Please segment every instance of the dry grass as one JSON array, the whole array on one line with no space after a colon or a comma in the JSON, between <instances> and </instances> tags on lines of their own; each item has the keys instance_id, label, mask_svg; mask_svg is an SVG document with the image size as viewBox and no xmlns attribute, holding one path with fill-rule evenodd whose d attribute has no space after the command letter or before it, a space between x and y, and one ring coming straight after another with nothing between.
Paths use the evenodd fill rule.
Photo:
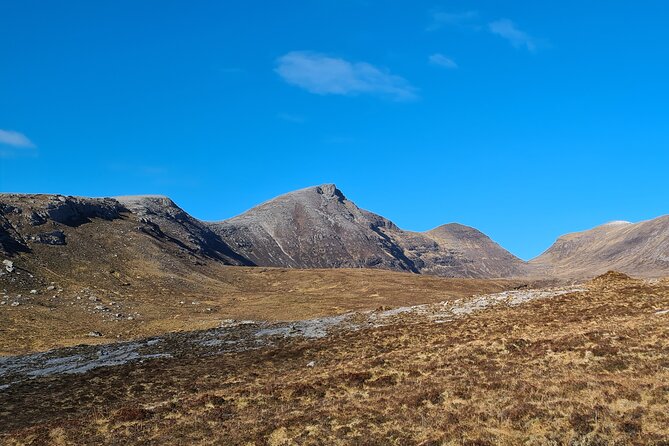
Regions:
<instances>
[{"instance_id":1,"label":"dry grass","mask_svg":"<svg viewBox=\"0 0 669 446\"><path fill-rule=\"evenodd\" d=\"M507 280L446 279L435 277L368 269L314 270L230 267L181 250L173 244L152 238L137 230L138 222L129 217L110 221L98 220L74 228L57 226L67 233L67 246L30 245L34 251L12 257L18 272L0 275L0 300L7 303L0 306L0 355L24 353L83 343L110 342L117 339L126 340L174 331L202 329L218 326L221 319L297 320L379 307L433 302L510 288L528 281ZM26 226L23 231L43 231L50 228ZM102 332L103 338L92 338L85 336L92 331ZM94 310L96 304L110 308L107 312ZM20 301L21 306L11 307L13 301ZM32 288L38 291L37 295L28 294ZM92 295L99 300L93 302L89 300Z\"/></svg>"},{"instance_id":2,"label":"dry grass","mask_svg":"<svg viewBox=\"0 0 669 446\"><path fill-rule=\"evenodd\" d=\"M96 283L79 279L71 285L65 283L63 293L45 291L46 284L26 284L10 292L10 296L22 294L24 303L16 307L5 304L0 309L0 355L18 354L86 343L101 343L133 339L176 331L206 329L218 326L222 319L284 321L299 320L356 311L433 302L504 290L526 283L516 280L449 279L377 270L351 269L329 270L291 270L272 268L250 268L203 265L186 275L171 275L151 269L150 265L137 265L132 271L142 271L141 280L134 279L130 286L94 285L83 287L77 283ZM91 330L101 332L104 336L100 338L86 337ZM32 286L41 291L37 296L28 294ZM99 305L106 307L108 311L94 310ZM89 301L92 295L98 300ZM113 317L118 312L122 317Z\"/></svg>"},{"instance_id":3,"label":"dry grass","mask_svg":"<svg viewBox=\"0 0 669 446\"><path fill-rule=\"evenodd\" d=\"M613 277L593 284L590 291L535 301L516 307L495 307L446 324L435 324L413 314L399 319L396 325L339 334L325 339L286 341L277 347L227 355L159 360L92 371L85 375L42 378L7 389L2 395L0 427L4 444L93 444L206 445L210 444L271 445L307 444L534 445L669 445L669 313L656 313L669 308L669 282L651 284Z\"/></svg>"}]
</instances>

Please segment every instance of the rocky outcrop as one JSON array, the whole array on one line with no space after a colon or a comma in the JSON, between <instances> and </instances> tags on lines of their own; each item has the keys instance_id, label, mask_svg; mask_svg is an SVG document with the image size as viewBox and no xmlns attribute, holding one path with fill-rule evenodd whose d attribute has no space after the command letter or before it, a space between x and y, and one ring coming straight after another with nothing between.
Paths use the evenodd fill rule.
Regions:
<instances>
[{"instance_id":1,"label":"rocky outcrop","mask_svg":"<svg viewBox=\"0 0 669 446\"><path fill-rule=\"evenodd\" d=\"M15 255L21 252L29 252L39 245L44 245L56 247L67 245L70 236L84 244L73 248L78 253L69 253L75 258L80 257L84 245L88 254L98 248L100 259L121 247L115 245L94 247L81 239L83 227L92 224L99 235L125 233L135 233L146 236L164 253L163 258L184 253L202 259L212 259L230 265L252 265L252 263L232 250L204 223L190 216L168 198L159 196L141 196L110 198L88 198L41 194L0 194L0 249L4 255ZM150 255L148 251L137 248L136 256ZM107 237L107 243L116 243L113 237Z\"/></svg>"},{"instance_id":2,"label":"rocky outcrop","mask_svg":"<svg viewBox=\"0 0 669 446\"><path fill-rule=\"evenodd\" d=\"M168 197L156 195L144 195L140 196L123 196L114 198L137 218L140 224L137 229L160 241L175 244L193 254L203 257L218 260L230 265L254 265L251 261L233 251L227 244L204 223L194 218L180 208Z\"/></svg>"}]
</instances>

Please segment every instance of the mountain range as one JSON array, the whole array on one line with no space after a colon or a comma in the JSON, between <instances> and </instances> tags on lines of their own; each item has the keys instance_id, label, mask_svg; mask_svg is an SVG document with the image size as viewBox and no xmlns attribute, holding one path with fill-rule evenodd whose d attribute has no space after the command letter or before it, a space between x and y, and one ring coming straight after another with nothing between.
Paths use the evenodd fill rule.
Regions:
<instances>
[{"instance_id":1,"label":"mountain range","mask_svg":"<svg viewBox=\"0 0 669 446\"><path fill-rule=\"evenodd\" d=\"M78 262L113 262L119 258L161 269L186 271L194 264L213 262L225 265L295 268L374 268L450 277L478 278L527 277L585 278L613 269L634 275L657 276L669 274L669 215L640 223L613 222L587 231L562 236L542 255L528 262L519 259L478 230L456 223L446 224L425 232L405 231L384 217L359 208L333 184L325 184L288 193L261 204L238 216L220 222L205 222L192 217L165 196L127 196L111 198L89 198L39 194L0 194L0 250L5 257L26 256L47 267L54 262L65 262L76 268ZM87 242L87 237L95 237L96 243Z\"/></svg>"}]
</instances>

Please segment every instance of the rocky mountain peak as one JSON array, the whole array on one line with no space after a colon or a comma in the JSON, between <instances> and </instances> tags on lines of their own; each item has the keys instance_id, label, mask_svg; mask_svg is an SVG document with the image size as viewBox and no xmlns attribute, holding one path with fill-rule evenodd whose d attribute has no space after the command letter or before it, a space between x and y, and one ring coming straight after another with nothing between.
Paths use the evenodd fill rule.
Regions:
<instances>
[{"instance_id":1,"label":"rocky mountain peak","mask_svg":"<svg viewBox=\"0 0 669 446\"><path fill-rule=\"evenodd\" d=\"M341 201L347 200L342 192L337 188L335 184L323 184L315 188L317 192L322 195L326 198L336 198Z\"/></svg>"}]
</instances>

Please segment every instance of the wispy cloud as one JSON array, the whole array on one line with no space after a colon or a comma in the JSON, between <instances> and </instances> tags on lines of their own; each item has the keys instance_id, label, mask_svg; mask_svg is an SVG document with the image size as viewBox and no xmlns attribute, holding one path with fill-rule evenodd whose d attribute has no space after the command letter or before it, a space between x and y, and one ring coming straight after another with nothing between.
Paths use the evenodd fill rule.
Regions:
<instances>
[{"instance_id":1,"label":"wispy cloud","mask_svg":"<svg viewBox=\"0 0 669 446\"><path fill-rule=\"evenodd\" d=\"M36 148L35 144L27 137L23 134L19 132L8 130L4 130L0 129L0 144L23 148Z\"/></svg>"},{"instance_id":2,"label":"wispy cloud","mask_svg":"<svg viewBox=\"0 0 669 446\"><path fill-rule=\"evenodd\" d=\"M435 31L445 26L466 27L479 27L475 22L478 18L478 11L471 10L469 11L454 13L437 11L431 13L431 22L426 29L429 31Z\"/></svg>"},{"instance_id":3,"label":"wispy cloud","mask_svg":"<svg viewBox=\"0 0 669 446\"><path fill-rule=\"evenodd\" d=\"M37 156L36 145L25 135L19 132L0 129L0 158L11 158L28 156L31 157Z\"/></svg>"},{"instance_id":4,"label":"wispy cloud","mask_svg":"<svg viewBox=\"0 0 669 446\"><path fill-rule=\"evenodd\" d=\"M525 32L517 28L515 23L508 19L499 19L488 24L488 28L491 33L499 36L507 40L516 48L526 48L528 51L533 52L537 50L537 44L535 39Z\"/></svg>"},{"instance_id":5,"label":"wispy cloud","mask_svg":"<svg viewBox=\"0 0 669 446\"><path fill-rule=\"evenodd\" d=\"M450 69L455 69L459 67L456 62L450 58L439 53L436 53L429 56L429 60L430 64Z\"/></svg>"},{"instance_id":6,"label":"wispy cloud","mask_svg":"<svg viewBox=\"0 0 669 446\"><path fill-rule=\"evenodd\" d=\"M473 10L462 12L449 12L435 11L430 14L431 22L426 29L429 31L435 31L444 27L452 27L482 32L487 32L505 39L516 48L524 48L533 53L538 49L539 41L524 31L520 30L514 22L504 17L486 24L485 20L480 17L478 11Z\"/></svg>"},{"instance_id":7,"label":"wispy cloud","mask_svg":"<svg viewBox=\"0 0 669 446\"><path fill-rule=\"evenodd\" d=\"M316 52L306 51L292 51L278 58L275 71L289 84L297 86L315 94L326 95L349 95L370 94L387 97L397 101L416 99L416 89L405 79L366 62L351 62L344 59L324 55Z\"/></svg>"}]
</instances>

